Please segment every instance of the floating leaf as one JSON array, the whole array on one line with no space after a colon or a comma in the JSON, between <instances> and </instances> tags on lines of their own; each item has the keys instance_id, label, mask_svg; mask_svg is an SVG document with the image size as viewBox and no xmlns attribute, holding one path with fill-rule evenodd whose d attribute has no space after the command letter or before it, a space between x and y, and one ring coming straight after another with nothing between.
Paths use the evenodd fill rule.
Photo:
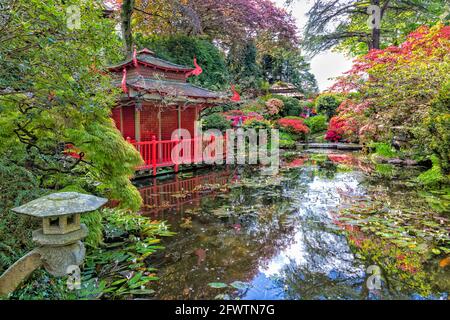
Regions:
<instances>
[{"instance_id":1,"label":"floating leaf","mask_svg":"<svg viewBox=\"0 0 450 320\"><path fill-rule=\"evenodd\" d=\"M434 248L430 250L435 254L438 255L442 252L438 249L436 248Z\"/></svg>"},{"instance_id":2,"label":"floating leaf","mask_svg":"<svg viewBox=\"0 0 450 320\"><path fill-rule=\"evenodd\" d=\"M219 282L211 282L213 283L208 283L208 287L209 286L213 288L225 288L229 286L225 283Z\"/></svg>"},{"instance_id":3,"label":"floating leaf","mask_svg":"<svg viewBox=\"0 0 450 320\"><path fill-rule=\"evenodd\" d=\"M235 281L229 285L239 290L242 290L248 288L250 285L247 283L240 281Z\"/></svg>"}]
</instances>

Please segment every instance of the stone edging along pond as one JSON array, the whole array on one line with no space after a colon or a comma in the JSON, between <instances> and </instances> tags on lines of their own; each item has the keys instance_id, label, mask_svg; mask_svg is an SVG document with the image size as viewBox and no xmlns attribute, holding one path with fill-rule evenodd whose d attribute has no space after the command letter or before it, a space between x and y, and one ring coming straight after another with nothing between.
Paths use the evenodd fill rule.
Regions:
<instances>
[{"instance_id":1,"label":"stone edging along pond","mask_svg":"<svg viewBox=\"0 0 450 320\"><path fill-rule=\"evenodd\" d=\"M345 143L300 143L296 145L298 146L311 148L326 149L349 150L361 150L362 146L357 144Z\"/></svg>"}]
</instances>

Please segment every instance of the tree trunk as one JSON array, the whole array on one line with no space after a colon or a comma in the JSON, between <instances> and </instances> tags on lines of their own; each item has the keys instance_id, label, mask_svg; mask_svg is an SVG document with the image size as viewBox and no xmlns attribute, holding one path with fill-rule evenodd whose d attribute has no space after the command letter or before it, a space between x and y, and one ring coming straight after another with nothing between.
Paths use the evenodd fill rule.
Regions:
<instances>
[{"instance_id":1,"label":"tree trunk","mask_svg":"<svg viewBox=\"0 0 450 320\"><path fill-rule=\"evenodd\" d=\"M132 16L134 5L135 0L123 0L122 6L121 19L121 26L123 38L124 46L125 53L127 57L131 57L132 53L133 41L131 23Z\"/></svg>"},{"instance_id":2,"label":"tree trunk","mask_svg":"<svg viewBox=\"0 0 450 320\"><path fill-rule=\"evenodd\" d=\"M380 49L380 40L381 32L380 28L376 25L372 30L372 39L371 48L368 49ZM380 0L371 0L371 5L375 5L379 7L380 9L380 15L379 19L380 19L379 23L381 24L381 13Z\"/></svg>"}]
</instances>

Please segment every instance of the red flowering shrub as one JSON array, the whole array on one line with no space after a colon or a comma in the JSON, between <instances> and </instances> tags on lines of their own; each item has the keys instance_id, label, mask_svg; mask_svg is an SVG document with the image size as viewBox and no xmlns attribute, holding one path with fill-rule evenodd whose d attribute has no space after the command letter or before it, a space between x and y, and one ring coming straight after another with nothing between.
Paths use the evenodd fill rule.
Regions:
<instances>
[{"instance_id":1,"label":"red flowering shrub","mask_svg":"<svg viewBox=\"0 0 450 320\"><path fill-rule=\"evenodd\" d=\"M299 134L307 134L309 131L308 127L303 123L303 120L299 119L286 118L282 118L277 121L278 126L283 130L290 133Z\"/></svg>"}]
</instances>

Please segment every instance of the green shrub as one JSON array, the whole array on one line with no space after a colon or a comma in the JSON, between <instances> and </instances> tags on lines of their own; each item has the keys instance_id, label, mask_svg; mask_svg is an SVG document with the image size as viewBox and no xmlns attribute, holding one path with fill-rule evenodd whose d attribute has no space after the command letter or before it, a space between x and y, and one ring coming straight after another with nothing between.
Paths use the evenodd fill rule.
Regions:
<instances>
[{"instance_id":1,"label":"green shrub","mask_svg":"<svg viewBox=\"0 0 450 320\"><path fill-rule=\"evenodd\" d=\"M339 106L342 102L344 98L340 95L331 93L324 93L317 97L316 101L315 102L315 107L317 111L318 112L323 114L327 116L328 120L329 119L336 114L336 111Z\"/></svg>"},{"instance_id":2,"label":"green shrub","mask_svg":"<svg viewBox=\"0 0 450 320\"><path fill-rule=\"evenodd\" d=\"M258 120L253 118L245 121L244 120L243 127L245 129L254 129L257 131L262 129L265 130L270 130L272 127L272 125L270 121L266 120Z\"/></svg>"},{"instance_id":3,"label":"green shrub","mask_svg":"<svg viewBox=\"0 0 450 320\"><path fill-rule=\"evenodd\" d=\"M275 119L279 118L282 113L284 109L284 102L281 100L276 98L272 98L268 100L267 100L265 104L266 108L266 114L267 118L271 119Z\"/></svg>"},{"instance_id":4,"label":"green shrub","mask_svg":"<svg viewBox=\"0 0 450 320\"><path fill-rule=\"evenodd\" d=\"M429 186L434 186L438 185L442 183L448 183L449 181L448 176L447 179L443 173L443 172L438 156L432 154L431 158L432 164L432 168L420 174L416 179L418 182L424 185Z\"/></svg>"},{"instance_id":5,"label":"green shrub","mask_svg":"<svg viewBox=\"0 0 450 320\"><path fill-rule=\"evenodd\" d=\"M439 93L431 107L430 116L425 118L424 123L427 130L426 134L425 141L429 139L428 147L432 153L436 155L439 159L439 163L444 173L450 173L450 94L450 81L449 81L443 85ZM425 139L420 139L422 144Z\"/></svg>"},{"instance_id":6,"label":"green shrub","mask_svg":"<svg viewBox=\"0 0 450 320\"><path fill-rule=\"evenodd\" d=\"M202 126L203 130L213 129L217 129L223 132L231 128L231 123L224 115L217 113L206 116L202 120Z\"/></svg>"},{"instance_id":7,"label":"green shrub","mask_svg":"<svg viewBox=\"0 0 450 320\"><path fill-rule=\"evenodd\" d=\"M322 115L318 115L316 116L310 117L305 119L304 122L308 127L310 129L310 133L315 133L323 131L327 129L327 121L326 116Z\"/></svg>"},{"instance_id":8,"label":"green shrub","mask_svg":"<svg viewBox=\"0 0 450 320\"><path fill-rule=\"evenodd\" d=\"M287 119L300 120L301 120L303 123L305 119L303 117L297 116L285 116L287 117L283 117Z\"/></svg>"},{"instance_id":9,"label":"green shrub","mask_svg":"<svg viewBox=\"0 0 450 320\"><path fill-rule=\"evenodd\" d=\"M293 116L298 116L303 112L303 108L299 100L295 98L282 96L280 95L274 95L273 97L283 101L284 105L284 106L280 114L282 117Z\"/></svg>"},{"instance_id":10,"label":"green shrub","mask_svg":"<svg viewBox=\"0 0 450 320\"><path fill-rule=\"evenodd\" d=\"M397 152L394 150L390 144L383 142L375 142L370 144L370 147L375 149L375 153L378 157L379 156L387 158L392 158L398 156Z\"/></svg>"},{"instance_id":11,"label":"green shrub","mask_svg":"<svg viewBox=\"0 0 450 320\"><path fill-rule=\"evenodd\" d=\"M81 215L81 223L84 223L87 227L89 231L88 236L83 240L87 247L96 248L101 244L103 240L103 234L102 215L100 211L96 210L96 211L91 212Z\"/></svg>"},{"instance_id":12,"label":"green shrub","mask_svg":"<svg viewBox=\"0 0 450 320\"><path fill-rule=\"evenodd\" d=\"M262 114L265 112L265 104L260 101L252 101L252 102L242 108L242 110L244 113L255 112Z\"/></svg>"},{"instance_id":13,"label":"green shrub","mask_svg":"<svg viewBox=\"0 0 450 320\"><path fill-rule=\"evenodd\" d=\"M282 149L293 149L296 147L296 143L295 138L294 136L286 132L281 131L279 137L279 147Z\"/></svg>"},{"instance_id":14,"label":"green shrub","mask_svg":"<svg viewBox=\"0 0 450 320\"><path fill-rule=\"evenodd\" d=\"M11 211L11 208L21 205L44 195L48 191L39 187L39 183L37 177L23 167L10 162L4 159L0 158L0 275L12 264L35 246L32 241L32 231L40 227L40 223L39 219L17 214Z\"/></svg>"}]
</instances>

